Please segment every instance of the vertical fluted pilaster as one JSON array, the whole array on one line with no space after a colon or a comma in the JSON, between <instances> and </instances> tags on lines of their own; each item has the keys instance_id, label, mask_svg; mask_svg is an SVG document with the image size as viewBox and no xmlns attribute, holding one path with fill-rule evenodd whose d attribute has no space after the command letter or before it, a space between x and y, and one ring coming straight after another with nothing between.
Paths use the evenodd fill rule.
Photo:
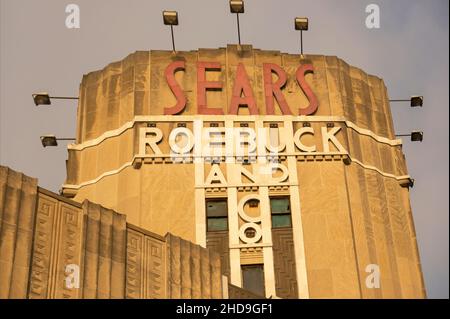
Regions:
<instances>
[{"instance_id":1,"label":"vertical fluted pilaster","mask_svg":"<svg viewBox=\"0 0 450 319\"><path fill-rule=\"evenodd\" d=\"M32 248L33 229L36 207L37 180L24 175L6 167L0 166L0 298L26 298L29 282L28 283Z\"/></svg>"}]
</instances>

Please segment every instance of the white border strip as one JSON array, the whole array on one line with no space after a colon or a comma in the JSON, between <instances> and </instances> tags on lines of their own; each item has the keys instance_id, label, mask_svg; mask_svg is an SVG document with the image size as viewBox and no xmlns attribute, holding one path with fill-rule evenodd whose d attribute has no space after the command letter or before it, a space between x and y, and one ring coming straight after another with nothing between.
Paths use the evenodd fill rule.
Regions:
<instances>
[{"instance_id":1,"label":"white border strip","mask_svg":"<svg viewBox=\"0 0 450 319\"><path fill-rule=\"evenodd\" d=\"M359 134L369 136L373 138L377 141L381 143L387 144L393 146L401 145L402 144L402 140L401 139L397 139L391 140L385 137L382 137L377 135L371 131L370 130L359 127L355 124L354 123L349 121L345 121L345 123L348 127L353 129L359 133Z\"/></svg>"},{"instance_id":2,"label":"white border strip","mask_svg":"<svg viewBox=\"0 0 450 319\"><path fill-rule=\"evenodd\" d=\"M200 119L204 121L220 121L231 120L235 122L252 122L258 120L262 120L267 122L272 121L277 121L308 122L344 122L346 126L358 132L359 134L369 136L373 138L377 141L392 146L397 146L402 144L401 138L392 140L385 137L379 136L367 129L361 128L352 122L345 120L345 118L340 116L290 116L262 115L252 116L222 115L218 116L204 115L185 115L178 116L156 115L154 116L135 116L133 120L126 123L120 127L114 130L107 131L98 137L84 142L80 144L68 144L67 148L70 150L80 151L86 148L98 145L108 138L119 136L127 130L133 128L136 123L141 122L192 122L195 120Z\"/></svg>"},{"instance_id":3,"label":"white border strip","mask_svg":"<svg viewBox=\"0 0 450 319\"><path fill-rule=\"evenodd\" d=\"M133 165L134 160L142 157L134 156L132 160L123 164L120 168L106 172L102 174L96 178L79 184L63 184L62 187L64 189L79 189L82 187L96 183L104 177L113 175L117 174L126 168ZM375 171L381 175L389 178L393 178L399 181L405 179L410 179L410 175L405 175L397 176L393 174L387 173L382 171L376 167L369 165L364 164L358 160L353 158L349 155L351 161L356 163L365 169L367 169ZM231 187L229 186L222 186L225 187ZM202 187L195 187L198 188L204 188ZM251 187L251 184L247 185Z\"/></svg>"},{"instance_id":4,"label":"white border strip","mask_svg":"<svg viewBox=\"0 0 450 319\"><path fill-rule=\"evenodd\" d=\"M366 169L373 170L386 177L393 178L397 180L409 179L410 177L410 175L403 175L399 176L381 171L381 170L376 167L369 165L364 164L358 160L353 158L350 156L348 157L352 160L351 161L356 163L362 167Z\"/></svg>"},{"instance_id":5,"label":"white border strip","mask_svg":"<svg viewBox=\"0 0 450 319\"><path fill-rule=\"evenodd\" d=\"M62 186L63 190L64 188L71 189L79 189L82 187L90 185L96 183L105 177L117 174L119 173L126 168L130 166L132 166L135 157L133 157L132 161L124 163L120 168L106 172L102 173L101 175L94 179L78 184L63 184Z\"/></svg>"}]
</instances>

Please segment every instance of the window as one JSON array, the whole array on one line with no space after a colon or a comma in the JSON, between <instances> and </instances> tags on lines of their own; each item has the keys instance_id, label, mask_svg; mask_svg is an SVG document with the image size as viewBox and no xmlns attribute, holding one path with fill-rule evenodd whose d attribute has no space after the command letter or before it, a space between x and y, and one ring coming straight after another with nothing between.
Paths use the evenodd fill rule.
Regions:
<instances>
[{"instance_id":1,"label":"window","mask_svg":"<svg viewBox=\"0 0 450 319\"><path fill-rule=\"evenodd\" d=\"M270 199L271 212L272 222L272 228L292 227L291 220L290 202L288 197L276 197Z\"/></svg>"},{"instance_id":2,"label":"window","mask_svg":"<svg viewBox=\"0 0 450 319\"><path fill-rule=\"evenodd\" d=\"M206 205L207 227L207 231L224 231L228 230L228 218L227 199L215 199L213 200L207 200Z\"/></svg>"},{"instance_id":3,"label":"window","mask_svg":"<svg viewBox=\"0 0 450 319\"><path fill-rule=\"evenodd\" d=\"M242 272L243 288L256 294L261 296L265 296L264 273L264 268L262 264L256 264L254 265L242 265L241 268Z\"/></svg>"}]
</instances>

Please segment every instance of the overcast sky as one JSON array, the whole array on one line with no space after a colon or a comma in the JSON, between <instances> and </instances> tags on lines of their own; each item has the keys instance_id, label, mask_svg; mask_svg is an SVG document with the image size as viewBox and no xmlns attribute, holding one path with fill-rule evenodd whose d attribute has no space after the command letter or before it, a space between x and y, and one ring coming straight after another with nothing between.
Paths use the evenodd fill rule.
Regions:
<instances>
[{"instance_id":1,"label":"overcast sky","mask_svg":"<svg viewBox=\"0 0 450 319\"><path fill-rule=\"evenodd\" d=\"M246 13L241 18L242 41L261 49L278 50L289 53L297 53L299 49L298 33L293 30L294 16L307 16L310 20L310 30L304 34L304 48L306 53L336 55L350 64L384 79L391 98L406 98L415 94L424 95L424 108L410 109L407 103L392 105L396 133L407 133L415 129L424 130L424 143L412 143L405 139L403 150L406 155L409 173L417 181L410 194L428 298L449 298L449 292L449 204L448 194L449 162L448 152L449 128L449 83L448 0L393 0L387 1L343 0L245 0ZM174 28L177 50L189 50L223 47L237 42L235 17L229 13L228 0L80 0L76 1L46 0L0 0L0 163L39 179L39 186L58 192L65 178L65 163L67 151L63 143L57 148L42 148L39 139L40 135L53 133L61 137L75 137L76 117L76 101L55 101L51 107L35 108L31 96L32 92L47 91L54 95L77 96L79 84L83 74L102 68L111 62L119 60L137 50L171 49L170 30L162 24L161 10L171 9L179 11L180 26ZM67 29L65 7L71 3L78 4L81 10L81 29ZM379 4L381 12L380 29L366 29L366 6L371 3Z\"/></svg>"}]
</instances>

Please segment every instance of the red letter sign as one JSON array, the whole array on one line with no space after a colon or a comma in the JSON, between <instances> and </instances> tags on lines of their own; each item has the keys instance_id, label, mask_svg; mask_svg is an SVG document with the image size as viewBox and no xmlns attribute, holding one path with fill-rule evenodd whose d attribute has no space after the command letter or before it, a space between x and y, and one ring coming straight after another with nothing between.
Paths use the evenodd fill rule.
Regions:
<instances>
[{"instance_id":1,"label":"red letter sign","mask_svg":"<svg viewBox=\"0 0 450 319\"><path fill-rule=\"evenodd\" d=\"M164 115L173 115L179 113L184 110L187 101L185 95L183 91L175 79L175 73L181 70L185 70L185 61L174 61L166 68L165 73L166 80L169 86L176 98L177 102L174 106L170 107L164 108Z\"/></svg>"},{"instance_id":2,"label":"red letter sign","mask_svg":"<svg viewBox=\"0 0 450 319\"><path fill-rule=\"evenodd\" d=\"M264 63L263 66L264 82L264 86L266 106L266 115L275 115L274 104L274 98L276 99L280 107L282 114L287 115L292 115L288 105L280 89L286 84L287 79L285 71L282 68L275 64L269 63ZM276 82L272 84L272 72L276 74L278 78Z\"/></svg>"},{"instance_id":3,"label":"red letter sign","mask_svg":"<svg viewBox=\"0 0 450 319\"><path fill-rule=\"evenodd\" d=\"M308 99L310 103L308 107L304 108L299 108L299 115L308 115L312 114L317 111L318 106L318 102L317 98L307 83L305 79L305 75L314 71L313 67L311 64L300 65L296 73L297 81L300 87Z\"/></svg>"},{"instance_id":4,"label":"red letter sign","mask_svg":"<svg viewBox=\"0 0 450 319\"><path fill-rule=\"evenodd\" d=\"M206 70L220 71L221 67L220 63L214 62L197 62L197 96L198 112L199 114L214 115L223 115L222 109L214 108L208 108L206 100L206 91L209 89L216 89L214 90L222 89L222 82L214 81L206 81L206 77L205 74Z\"/></svg>"},{"instance_id":5,"label":"red letter sign","mask_svg":"<svg viewBox=\"0 0 450 319\"><path fill-rule=\"evenodd\" d=\"M249 82L248 77L243 64L239 63L238 68L237 66L236 76L233 88L233 93L230 105L229 114L238 115L238 110L240 106L247 105L249 109L250 115L258 115L258 111L252 89ZM243 97L240 95L244 93Z\"/></svg>"}]
</instances>

